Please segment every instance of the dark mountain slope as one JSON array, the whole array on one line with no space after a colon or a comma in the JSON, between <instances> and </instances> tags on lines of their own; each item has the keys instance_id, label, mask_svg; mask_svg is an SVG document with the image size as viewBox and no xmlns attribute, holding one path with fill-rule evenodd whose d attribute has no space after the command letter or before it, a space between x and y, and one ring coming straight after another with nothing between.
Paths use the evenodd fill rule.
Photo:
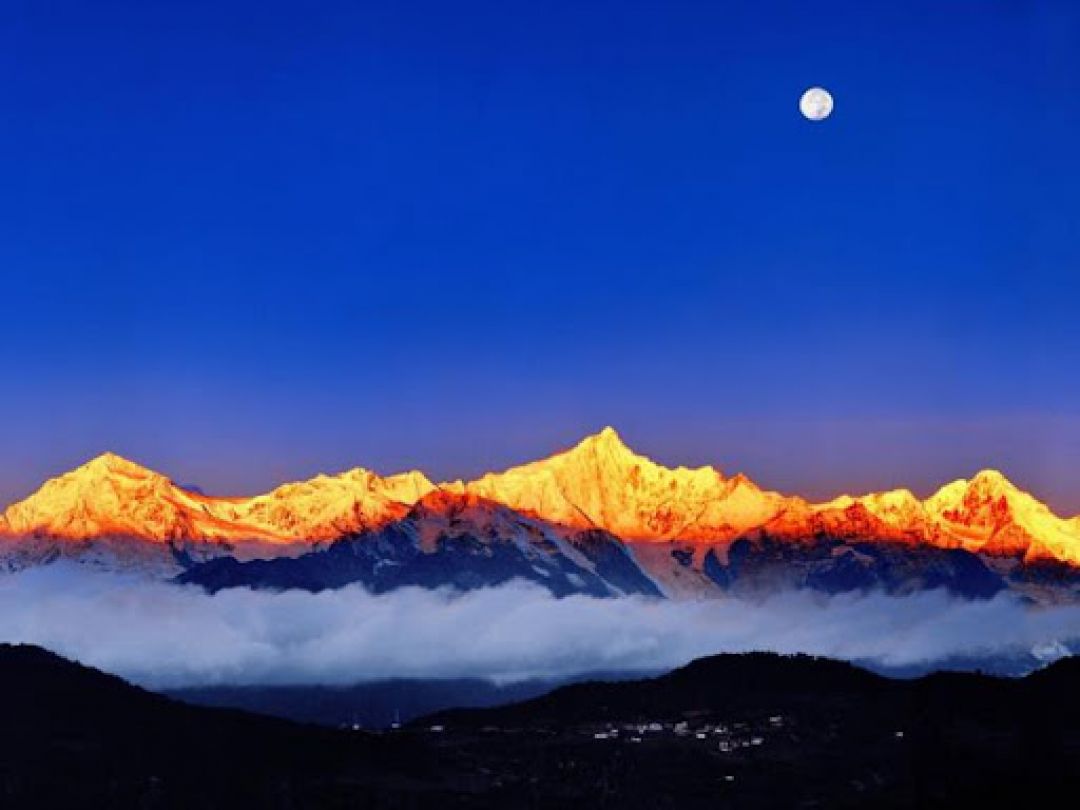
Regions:
<instances>
[{"instance_id":1,"label":"dark mountain slope","mask_svg":"<svg viewBox=\"0 0 1080 810\"><path fill-rule=\"evenodd\" d=\"M381 740L227 710L194 708L136 688L115 677L75 664L36 647L0 645L0 689L5 696L0 744L0 807L161 807L176 808L295 807L300 796L330 807L344 801L377 797L415 779L431 781L433 777L407 739Z\"/></svg>"},{"instance_id":2,"label":"dark mountain slope","mask_svg":"<svg viewBox=\"0 0 1080 810\"><path fill-rule=\"evenodd\" d=\"M885 697L902 686L897 683L844 662L805 656L779 656L768 652L742 655L721 655L698 660L660 677L614 683L596 681L566 686L533 700L498 708L475 710L452 710L418 721L445 723L456 727L484 725L569 725L603 721L637 722L694 715L719 714L729 717L772 711L794 703L813 703L822 708L829 700L851 700L857 697Z\"/></svg>"},{"instance_id":3,"label":"dark mountain slope","mask_svg":"<svg viewBox=\"0 0 1080 810\"><path fill-rule=\"evenodd\" d=\"M519 516L506 508L488 507L502 522L493 527L468 519L433 519L430 510L414 509L408 518L384 528L335 541L329 547L296 557L242 562L228 556L193 565L177 578L183 584L196 584L213 593L229 586L279 590L294 588L318 592L358 582L376 594L407 586L436 587L450 586L463 590L504 584L514 579L529 581L547 588L556 597L579 594L601 597L635 594L660 597L657 586L639 569L620 540L601 531L588 532L559 541L553 528Z\"/></svg>"},{"instance_id":4,"label":"dark mountain slope","mask_svg":"<svg viewBox=\"0 0 1080 810\"><path fill-rule=\"evenodd\" d=\"M907 681L887 679L845 663L803 656L753 655L707 657L658 678L615 684L592 683L568 686L526 703L493 709L448 711L417 722L418 727L436 723L484 739L484 729L523 729L522 738L532 740L531 755L503 753L495 742L483 750L486 758L515 757L523 780L558 781L569 766L581 784L605 781L627 806L709 806L710 801L740 807L1009 807L1054 800L1080 791L1080 662L1068 659L1025 679L998 679L975 674L942 673Z\"/></svg>"},{"instance_id":5,"label":"dark mountain slope","mask_svg":"<svg viewBox=\"0 0 1080 810\"><path fill-rule=\"evenodd\" d=\"M0 646L0 684L6 698L0 748L0 807L226 808L449 807L746 808L836 807L917 808L1067 806L1080 788L1080 662L1068 659L1022 681L943 673L909 682L886 679L848 664L802 656L726 655L703 659L659 678L612 684L597 682L566 687L540 698L497 709L446 711L400 732L382 735L331 731L237 712L198 708L170 701L35 648Z\"/></svg>"}]
</instances>

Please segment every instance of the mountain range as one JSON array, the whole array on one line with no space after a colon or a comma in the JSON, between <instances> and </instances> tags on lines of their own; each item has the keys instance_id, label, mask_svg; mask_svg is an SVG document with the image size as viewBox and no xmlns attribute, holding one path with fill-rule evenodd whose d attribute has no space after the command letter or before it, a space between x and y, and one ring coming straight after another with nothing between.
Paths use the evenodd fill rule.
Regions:
<instances>
[{"instance_id":1,"label":"mountain range","mask_svg":"<svg viewBox=\"0 0 1080 810\"><path fill-rule=\"evenodd\" d=\"M774 587L778 583L837 591L875 587L897 592L944 586L969 596L987 596L1007 587L1041 598L1048 593L1074 595L1080 564L1080 517L1062 518L992 469L947 484L924 500L905 489L841 497L823 503L764 489L742 474L727 476L714 467L670 469L632 451L612 428L607 428L550 457L468 481L434 482L417 470L385 477L361 468L287 484L253 497L211 497L110 452L52 480L0 514L0 560L9 571L62 559L105 568L134 569L215 588L237 585L320 588L360 582L381 591L408 584L474 587L519 578L533 580L558 594L686 596L738 588Z\"/></svg>"}]
</instances>

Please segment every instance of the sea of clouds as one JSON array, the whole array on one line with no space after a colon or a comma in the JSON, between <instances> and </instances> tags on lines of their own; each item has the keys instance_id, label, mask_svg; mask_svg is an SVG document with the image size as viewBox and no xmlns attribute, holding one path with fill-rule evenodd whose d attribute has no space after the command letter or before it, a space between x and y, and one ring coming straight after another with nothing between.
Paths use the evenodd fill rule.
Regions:
<instances>
[{"instance_id":1,"label":"sea of clouds","mask_svg":"<svg viewBox=\"0 0 1080 810\"><path fill-rule=\"evenodd\" d=\"M1033 608L1006 594L987 601L964 601L937 591L899 598L880 595L825 596L793 591L754 601L733 600L669 601L632 597L616 599L554 598L537 586L517 583L465 593L409 588L375 596L357 586L314 594L300 591L272 593L233 588L211 596L200 589L90 571L73 566L54 565L0 577L0 641L33 643L152 688L221 684L344 684L389 677L484 677L503 682L531 678L562 679L593 671L663 670L711 653L756 650L808 653L874 662L889 667L930 664L954 656L983 656L1012 651L1055 650L1060 640L1080 637L1080 607Z\"/></svg>"}]
</instances>

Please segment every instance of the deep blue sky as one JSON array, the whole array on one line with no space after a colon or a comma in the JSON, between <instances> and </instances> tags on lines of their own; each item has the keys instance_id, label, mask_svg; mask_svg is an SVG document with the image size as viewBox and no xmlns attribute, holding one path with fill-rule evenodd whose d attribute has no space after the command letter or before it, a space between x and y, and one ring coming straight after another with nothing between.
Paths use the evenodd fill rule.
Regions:
<instances>
[{"instance_id":1,"label":"deep blue sky","mask_svg":"<svg viewBox=\"0 0 1080 810\"><path fill-rule=\"evenodd\" d=\"M0 5L0 270L4 299L0 358L0 502L23 495L44 478L109 448L212 491L251 492L285 479L362 464L386 472L419 465L437 476L466 475L550 452L609 422L658 459L743 470L765 485L816 496L906 483L917 490L994 465L1067 512L1080 512L1080 14L1075 2L496 3L50 2L10 0ZM799 118L796 99L812 83L834 91L836 114L820 125Z\"/></svg>"}]
</instances>

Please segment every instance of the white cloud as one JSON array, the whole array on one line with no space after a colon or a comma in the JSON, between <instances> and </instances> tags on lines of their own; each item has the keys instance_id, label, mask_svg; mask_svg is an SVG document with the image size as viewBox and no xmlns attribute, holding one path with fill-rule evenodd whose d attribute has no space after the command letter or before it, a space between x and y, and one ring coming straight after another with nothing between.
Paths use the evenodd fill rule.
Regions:
<instances>
[{"instance_id":1,"label":"white cloud","mask_svg":"<svg viewBox=\"0 0 1080 810\"><path fill-rule=\"evenodd\" d=\"M761 649L811 653L901 666L939 660L950 655L1041 649L1080 635L1080 607L1032 608L1007 595L980 602L957 600L940 591L904 597L846 595L830 597L792 591L757 601L717 600L682 602L629 598L605 600L582 597L555 599L538 587L520 583L462 594L410 588L375 597L357 586L323 593L228 590L211 596L199 590L56 565L0 578L0 641L36 643L62 654L151 687L235 683L348 683L383 677L482 676L499 680L568 676L585 672L669 668L710 653Z\"/></svg>"}]
</instances>

